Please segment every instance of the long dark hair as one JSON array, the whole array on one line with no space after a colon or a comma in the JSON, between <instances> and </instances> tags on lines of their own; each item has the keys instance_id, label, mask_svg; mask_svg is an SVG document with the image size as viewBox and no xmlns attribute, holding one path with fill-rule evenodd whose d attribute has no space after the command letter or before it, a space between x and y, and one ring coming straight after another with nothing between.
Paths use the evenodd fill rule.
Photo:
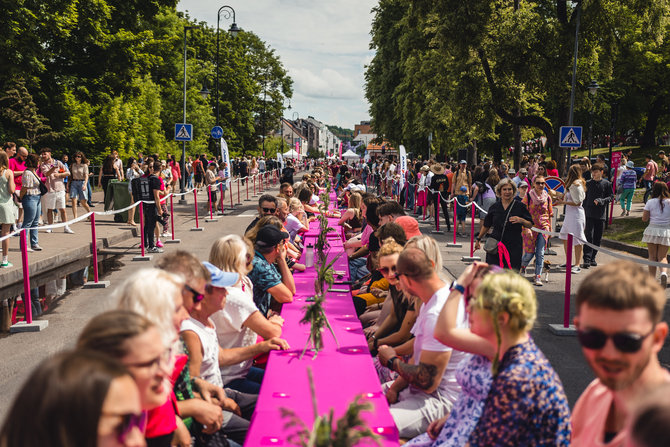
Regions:
<instances>
[{"instance_id":1,"label":"long dark hair","mask_svg":"<svg viewBox=\"0 0 670 447\"><path fill-rule=\"evenodd\" d=\"M108 155L104 160L102 168L103 174L108 175L112 175L115 173L114 164L115 160L113 156L112 155Z\"/></svg>"},{"instance_id":2,"label":"long dark hair","mask_svg":"<svg viewBox=\"0 0 670 447\"><path fill-rule=\"evenodd\" d=\"M76 164L76 158L77 156L81 156L81 163L84 164L88 164L88 160L83 153L84 152L78 151L73 155L73 164Z\"/></svg>"},{"instance_id":3,"label":"long dark hair","mask_svg":"<svg viewBox=\"0 0 670 447\"><path fill-rule=\"evenodd\" d=\"M578 164L574 164L569 168L567 177L565 181L565 190L567 191L572 185L575 181L580 180L583 187L585 188L585 183L582 176L582 169Z\"/></svg>"},{"instance_id":4,"label":"long dark hair","mask_svg":"<svg viewBox=\"0 0 670 447\"><path fill-rule=\"evenodd\" d=\"M670 199L670 192L667 184L661 181L654 182L652 189L652 199L658 197L661 210L662 213L664 205L663 203L665 199Z\"/></svg>"},{"instance_id":5,"label":"long dark hair","mask_svg":"<svg viewBox=\"0 0 670 447\"><path fill-rule=\"evenodd\" d=\"M72 351L59 354L40 363L29 377L15 399L0 432L0 447L20 446L25 447L85 447L97 445L98 427L104 401L113 380L129 374L119 362L107 356L98 353L85 351Z\"/></svg>"}]
</instances>

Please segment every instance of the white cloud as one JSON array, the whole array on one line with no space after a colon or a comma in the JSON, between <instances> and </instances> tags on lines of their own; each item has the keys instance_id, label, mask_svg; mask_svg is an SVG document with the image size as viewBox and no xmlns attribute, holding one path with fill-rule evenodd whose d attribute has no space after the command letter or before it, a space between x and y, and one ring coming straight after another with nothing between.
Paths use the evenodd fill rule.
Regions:
<instances>
[{"instance_id":1,"label":"white cloud","mask_svg":"<svg viewBox=\"0 0 670 447\"><path fill-rule=\"evenodd\" d=\"M226 2L236 9L236 22L242 29L254 32L270 46L275 49L294 82L294 96L292 100L292 111L297 111L302 116L310 115L326 123L351 128L361 120L369 119L368 106L364 96L364 67L372 58L372 53L369 49L371 23L372 19L371 9L377 4L377 0L339 0L330 2L309 0L248 0L237 4ZM178 10L188 10L191 17L216 26L216 14L219 6L203 0L180 0ZM226 30L231 23L222 18L221 29Z\"/></svg>"}]
</instances>

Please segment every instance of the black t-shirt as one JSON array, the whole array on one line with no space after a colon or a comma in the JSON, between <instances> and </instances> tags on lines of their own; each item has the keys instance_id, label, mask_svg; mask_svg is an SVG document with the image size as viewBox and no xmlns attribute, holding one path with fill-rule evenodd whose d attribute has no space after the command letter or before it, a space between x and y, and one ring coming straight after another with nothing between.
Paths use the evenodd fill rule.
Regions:
<instances>
[{"instance_id":1,"label":"black t-shirt","mask_svg":"<svg viewBox=\"0 0 670 447\"><path fill-rule=\"evenodd\" d=\"M448 188L448 177L444 174L435 174L432 178L430 188L435 191L446 192Z\"/></svg>"},{"instance_id":2,"label":"black t-shirt","mask_svg":"<svg viewBox=\"0 0 670 447\"><path fill-rule=\"evenodd\" d=\"M521 232L523 227L521 223L515 223L507 222L505 227L506 218L509 210L509 217L517 216L531 222L533 221L531 216L525 204L513 200L510 206L514 207L511 210L503 208L502 202L498 201L491 205L484 221L484 226L492 229L491 236L497 240L503 242L510 252L517 247L521 248L522 242ZM504 226L505 228L503 239L501 237Z\"/></svg>"},{"instance_id":3,"label":"black t-shirt","mask_svg":"<svg viewBox=\"0 0 670 447\"><path fill-rule=\"evenodd\" d=\"M248 172L248 169L247 162L243 161L241 161L238 166L238 169L241 176L247 176Z\"/></svg>"}]
</instances>

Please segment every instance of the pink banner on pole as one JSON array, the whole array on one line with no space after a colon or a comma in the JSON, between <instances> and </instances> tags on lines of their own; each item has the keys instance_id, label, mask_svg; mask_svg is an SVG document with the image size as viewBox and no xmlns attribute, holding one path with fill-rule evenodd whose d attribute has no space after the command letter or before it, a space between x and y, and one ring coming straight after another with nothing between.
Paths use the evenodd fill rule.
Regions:
<instances>
[{"instance_id":1,"label":"pink banner on pole","mask_svg":"<svg viewBox=\"0 0 670 447\"><path fill-rule=\"evenodd\" d=\"M342 152L343 144L344 143L340 142L339 147L339 159L342 159Z\"/></svg>"}]
</instances>

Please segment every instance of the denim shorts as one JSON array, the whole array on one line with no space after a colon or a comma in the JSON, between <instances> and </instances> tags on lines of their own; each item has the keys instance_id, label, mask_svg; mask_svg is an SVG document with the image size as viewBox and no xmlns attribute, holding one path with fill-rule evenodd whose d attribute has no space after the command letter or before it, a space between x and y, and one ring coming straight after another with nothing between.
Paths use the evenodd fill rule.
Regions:
<instances>
[{"instance_id":1,"label":"denim shorts","mask_svg":"<svg viewBox=\"0 0 670 447\"><path fill-rule=\"evenodd\" d=\"M70 187L70 198L73 199L78 198L81 200L87 200L87 196L83 189L84 184L84 180L72 180Z\"/></svg>"}]
</instances>

